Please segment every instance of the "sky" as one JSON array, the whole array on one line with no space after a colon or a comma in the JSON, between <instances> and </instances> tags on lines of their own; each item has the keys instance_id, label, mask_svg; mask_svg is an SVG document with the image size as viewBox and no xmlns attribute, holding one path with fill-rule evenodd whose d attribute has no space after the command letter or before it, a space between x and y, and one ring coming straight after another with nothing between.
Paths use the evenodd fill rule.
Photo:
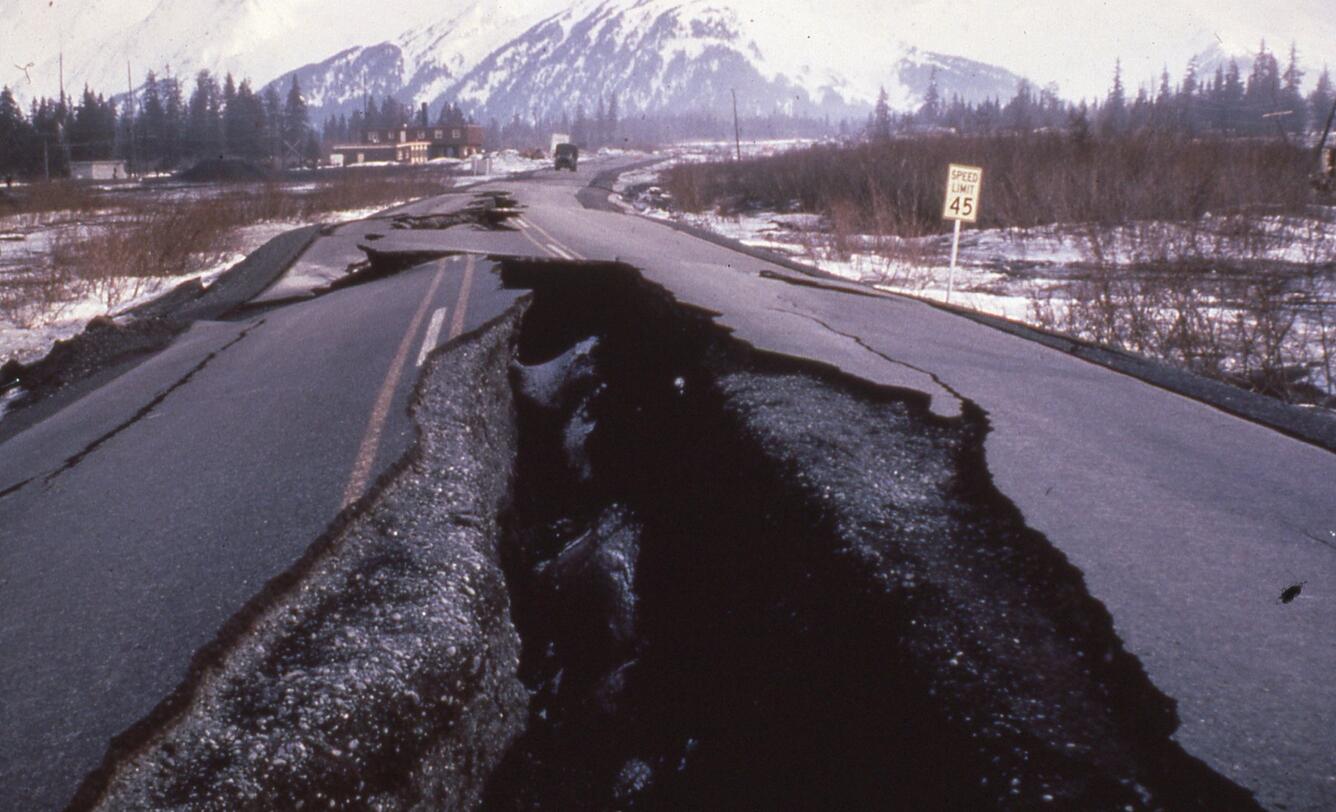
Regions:
<instances>
[{"instance_id":1,"label":"sky","mask_svg":"<svg viewBox=\"0 0 1336 812\"><path fill-rule=\"evenodd\" d=\"M1309 71L1308 86L1324 62L1336 66L1336 0L1125 0L1121 2L1038 0L821 0L719 0L770 31L767 40L791 43L793 64L816 64L825 57L847 66L851 54L906 45L1000 65L1043 85L1054 82L1066 98L1097 97L1106 94L1117 58L1122 60L1127 87L1155 82L1165 66L1176 81L1190 56L1216 45L1228 53L1254 53L1261 38L1282 55L1294 41ZM151 48L135 30L138 22L153 15L159 28L171 29L158 57L177 66L200 54L230 68L228 51L246 50L236 69L261 84L283 71L325 58L352 44L370 45L391 38L428 15L446 16L466 0L380 0L371 16L364 0L0 0L0 83L44 93L53 93L57 74L54 54L66 50L66 86L77 88L87 79L100 86L115 76L117 89L124 83L124 57L97 46L118 28L140 51ZM500 3L542 10L543 0L495 0ZM223 30L225 19L245 19L248 24ZM135 64L135 73L160 65ZM553 13L570 3L550 2ZM21 66L34 63L26 75Z\"/></svg>"},{"instance_id":2,"label":"sky","mask_svg":"<svg viewBox=\"0 0 1336 812\"><path fill-rule=\"evenodd\" d=\"M1336 67L1336 0L1123 0L1119 2L1091 2L1087 0L953 0L822 0L818 7L834 19L858 21L863 32L884 32L887 40L898 40L925 50L957 55L1005 67L1041 85L1054 81L1068 98L1103 96L1110 85L1116 60L1122 60L1125 82L1130 88L1157 81L1166 66L1175 82L1191 57L1216 44L1228 53L1254 53L1263 37L1271 50L1286 54L1291 42L1297 43L1301 61L1310 68L1309 85L1324 62ZM745 0L761 14L770 9L811 5L790 0ZM816 45L821 48L838 48L831 36ZM775 11L778 20L788 13Z\"/></svg>"}]
</instances>

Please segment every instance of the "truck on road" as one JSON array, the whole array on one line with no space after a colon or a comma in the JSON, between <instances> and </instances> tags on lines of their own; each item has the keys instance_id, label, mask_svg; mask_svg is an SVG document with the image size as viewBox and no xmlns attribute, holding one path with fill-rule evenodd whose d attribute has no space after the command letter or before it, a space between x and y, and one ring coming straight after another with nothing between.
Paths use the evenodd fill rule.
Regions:
<instances>
[{"instance_id":1,"label":"truck on road","mask_svg":"<svg viewBox=\"0 0 1336 812\"><path fill-rule=\"evenodd\" d=\"M576 171L578 163L578 147L570 143L560 143L554 149L554 169L559 170L563 168L569 168L572 172Z\"/></svg>"}]
</instances>

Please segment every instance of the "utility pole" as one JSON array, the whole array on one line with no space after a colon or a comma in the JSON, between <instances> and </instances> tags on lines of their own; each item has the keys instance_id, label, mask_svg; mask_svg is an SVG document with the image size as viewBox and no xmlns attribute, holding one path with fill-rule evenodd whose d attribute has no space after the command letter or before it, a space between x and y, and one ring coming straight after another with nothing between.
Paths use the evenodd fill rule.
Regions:
<instances>
[{"instance_id":1,"label":"utility pole","mask_svg":"<svg viewBox=\"0 0 1336 812\"><path fill-rule=\"evenodd\" d=\"M1322 152L1328 136L1332 129L1333 121L1336 120L1336 101L1333 101L1331 109L1327 117L1321 137L1318 142L1316 149L1317 156L1320 162L1322 156Z\"/></svg>"},{"instance_id":2,"label":"utility pole","mask_svg":"<svg viewBox=\"0 0 1336 812\"><path fill-rule=\"evenodd\" d=\"M740 146L740 132L738 120L736 93L735 88L731 90L733 105L733 113L735 128L735 137L736 159L739 163L741 161Z\"/></svg>"},{"instance_id":3,"label":"utility pole","mask_svg":"<svg viewBox=\"0 0 1336 812\"><path fill-rule=\"evenodd\" d=\"M136 102L133 85L130 62L127 58L127 83L129 102L129 111L131 115L127 116L127 124L129 132L129 163L127 174L132 176L136 168L136 136L135 132L136 126Z\"/></svg>"}]
</instances>

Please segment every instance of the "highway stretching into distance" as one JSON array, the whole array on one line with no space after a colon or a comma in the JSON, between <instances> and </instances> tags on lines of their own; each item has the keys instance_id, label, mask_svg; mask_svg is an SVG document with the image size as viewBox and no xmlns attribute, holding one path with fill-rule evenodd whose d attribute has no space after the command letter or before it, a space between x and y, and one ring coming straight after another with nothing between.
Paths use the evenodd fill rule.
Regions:
<instances>
[{"instance_id":1,"label":"highway stretching into distance","mask_svg":"<svg viewBox=\"0 0 1336 812\"><path fill-rule=\"evenodd\" d=\"M804 360L867 384L921 396L935 420L982 415L987 476L1029 526L1081 572L1088 594L1107 609L1118 637L1155 687L1178 704L1175 743L1269 808L1336 809L1336 458L1332 452L1160 387L926 303L796 271L611 206L585 207L596 165L574 173L545 171L415 203L385 215L325 230L264 294L222 319L196 321L166 348L0 444L0 809L61 809L105 758L110 740L143 721L190 676L191 662L250 601L361 507L379 479L393 475L417 436L408 407L431 354L501 318L529 294L505 286L495 270L499 256L621 263L756 351ZM458 213L483 190L507 193L518 213L504 227L391 228L392 217ZM364 255L360 247L416 259L404 270L328 287ZM1298 599L1281 602L1282 589L1303 582Z\"/></svg>"}]
</instances>

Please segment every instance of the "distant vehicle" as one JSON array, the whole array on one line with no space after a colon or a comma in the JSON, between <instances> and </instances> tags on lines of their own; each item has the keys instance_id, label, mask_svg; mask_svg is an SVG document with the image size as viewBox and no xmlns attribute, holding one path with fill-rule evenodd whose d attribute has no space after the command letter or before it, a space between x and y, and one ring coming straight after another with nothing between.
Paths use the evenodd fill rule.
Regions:
<instances>
[{"instance_id":1,"label":"distant vehicle","mask_svg":"<svg viewBox=\"0 0 1336 812\"><path fill-rule=\"evenodd\" d=\"M573 173L577 169L579 149L576 145L568 143L557 144L554 150L554 167L557 171L563 168L569 168Z\"/></svg>"},{"instance_id":2,"label":"distant vehicle","mask_svg":"<svg viewBox=\"0 0 1336 812\"><path fill-rule=\"evenodd\" d=\"M555 132L551 134L548 153L555 153L557 146L564 143L571 143L572 141L570 134Z\"/></svg>"}]
</instances>

